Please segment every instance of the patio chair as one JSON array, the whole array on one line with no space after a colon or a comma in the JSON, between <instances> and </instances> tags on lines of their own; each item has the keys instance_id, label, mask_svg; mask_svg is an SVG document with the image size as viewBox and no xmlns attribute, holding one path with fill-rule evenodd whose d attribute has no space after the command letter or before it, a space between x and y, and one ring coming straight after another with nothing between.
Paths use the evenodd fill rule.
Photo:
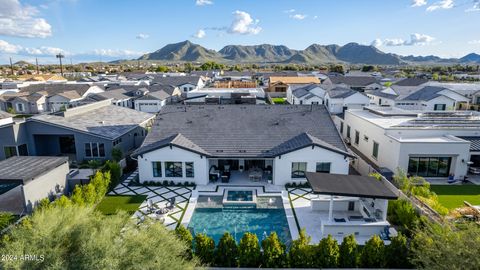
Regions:
<instances>
[{"instance_id":1,"label":"patio chair","mask_svg":"<svg viewBox=\"0 0 480 270\"><path fill-rule=\"evenodd\" d=\"M167 204L167 207L166 208L170 210L174 208L175 207L175 203L176 201L175 197L172 197Z\"/></svg>"}]
</instances>

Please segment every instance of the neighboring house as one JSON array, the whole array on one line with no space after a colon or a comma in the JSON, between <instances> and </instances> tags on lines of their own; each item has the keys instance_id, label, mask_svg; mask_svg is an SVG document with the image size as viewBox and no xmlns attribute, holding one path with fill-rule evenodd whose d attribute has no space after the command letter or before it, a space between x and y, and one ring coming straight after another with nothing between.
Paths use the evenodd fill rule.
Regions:
<instances>
[{"instance_id":1,"label":"neighboring house","mask_svg":"<svg viewBox=\"0 0 480 270\"><path fill-rule=\"evenodd\" d=\"M379 106L394 106L402 109L413 110L423 110L427 111L438 110L442 111L447 110L455 110L459 103L466 103L470 101L470 99L456 92L446 88L430 86L425 86L417 90L412 91L408 90L406 92L399 89L388 88L383 90L366 93L370 98L372 103Z\"/></svg>"},{"instance_id":2,"label":"neighboring house","mask_svg":"<svg viewBox=\"0 0 480 270\"><path fill-rule=\"evenodd\" d=\"M157 76L152 80L151 85L168 85L176 87L178 87L182 93L186 93L193 90L199 89L204 87L205 83L204 79L200 76L178 76L158 77Z\"/></svg>"},{"instance_id":3,"label":"neighboring house","mask_svg":"<svg viewBox=\"0 0 480 270\"><path fill-rule=\"evenodd\" d=\"M14 122L13 117L14 116L0 110L0 161L14 156L25 156L29 155L28 138L26 132L26 128L23 120L15 121Z\"/></svg>"},{"instance_id":4,"label":"neighboring house","mask_svg":"<svg viewBox=\"0 0 480 270\"><path fill-rule=\"evenodd\" d=\"M186 96L183 101L186 104L265 104L266 99L264 90L261 88L204 88L200 89L191 91L184 96Z\"/></svg>"},{"instance_id":5,"label":"neighboring house","mask_svg":"<svg viewBox=\"0 0 480 270\"><path fill-rule=\"evenodd\" d=\"M343 123L340 127L342 135L351 145L351 149L360 154L377 168L384 167L395 173L399 168L412 175L416 175L432 179L446 179L451 173L457 179L462 179L467 173L469 161L475 162L471 166L480 167L480 151L476 143L480 141L480 114L476 112L443 112L427 112L419 113L396 108L374 107L368 107L361 110L346 110Z\"/></svg>"},{"instance_id":6,"label":"neighboring house","mask_svg":"<svg viewBox=\"0 0 480 270\"><path fill-rule=\"evenodd\" d=\"M349 157L351 156L338 133L328 112L323 106L303 106L299 105L279 106L263 105L249 106L227 105L191 105L187 106L165 105L156 116L156 121L141 147L131 155L138 160L140 182L151 181L162 182L166 180L178 183L187 182L194 182L198 185L207 185L218 170L242 176L248 181L250 172L261 172L249 177L266 177L272 184L284 187L286 183L306 181L305 171L316 171L341 174L348 174Z\"/></svg>"},{"instance_id":7,"label":"neighboring house","mask_svg":"<svg viewBox=\"0 0 480 270\"><path fill-rule=\"evenodd\" d=\"M54 95L48 98L48 105L49 111L56 112L56 111L65 110L65 109L78 106L83 98L82 96L78 94L79 93L73 90L72 90L70 91L62 92Z\"/></svg>"},{"instance_id":8,"label":"neighboring house","mask_svg":"<svg viewBox=\"0 0 480 270\"><path fill-rule=\"evenodd\" d=\"M93 99L98 101L102 100L111 99L113 105L119 106L127 108L134 108L134 97L129 95L127 95L127 91L121 88L119 89L110 90L103 92L99 93L90 95L89 97ZM138 90L136 91L140 91L142 90Z\"/></svg>"},{"instance_id":9,"label":"neighboring house","mask_svg":"<svg viewBox=\"0 0 480 270\"><path fill-rule=\"evenodd\" d=\"M111 105L111 100L105 100L76 107L54 114L45 114L27 118L26 123L30 155L51 156L68 156L70 160L80 162L84 160L97 159L104 160L111 159L111 152L114 147L119 148L125 154L141 145L146 134L146 128L150 125L154 115L118 106Z\"/></svg>"},{"instance_id":10,"label":"neighboring house","mask_svg":"<svg viewBox=\"0 0 480 270\"><path fill-rule=\"evenodd\" d=\"M378 90L384 88L375 77L365 76L330 76L329 78L332 84L343 87L348 88L362 92L369 90Z\"/></svg>"},{"instance_id":11,"label":"neighboring house","mask_svg":"<svg viewBox=\"0 0 480 270\"><path fill-rule=\"evenodd\" d=\"M35 74L33 75L24 75L19 77L19 80L23 81L36 82L47 82L52 83L63 82L67 82L67 79L60 75L54 74Z\"/></svg>"},{"instance_id":12,"label":"neighboring house","mask_svg":"<svg viewBox=\"0 0 480 270\"><path fill-rule=\"evenodd\" d=\"M315 84L319 84L320 80L316 77L312 76L296 76L276 77L273 76L269 78L269 84L267 90L268 92L281 93L286 93L289 86L294 85Z\"/></svg>"},{"instance_id":13,"label":"neighboring house","mask_svg":"<svg viewBox=\"0 0 480 270\"><path fill-rule=\"evenodd\" d=\"M370 104L370 100L365 94L352 89L339 87L335 87L335 88L328 90L325 96L325 101L324 103L328 110L332 114L339 114L344 113L348 109L357 109L362 108Z\"/></svg>"},{"instance_id":14,"label":"neighboring house","mask_svg":"<svg viewBox=\"0 0 480 270\"><path fill-rule=\"evenodd\" d=\"M143 112L152 113L157 113L165 104L166 106L167 101L170 97L170 95L162 90L154 92L149 92L146 94L134 100L134 106L135 110Z\"/></svg>"},{"instance_id":15,"label":"neighboring house","mask_svg":"<svg viewBox=\"0 0 480 270\"><path fill-rule=\"evenodd\" d=\"M17 215L30 213L41 199L47 198L54 199L63 194L66 187L66 180L69 170L68 159L65 157L18 156L0 162L0 211L12 212Z\"/></svg>"},{"instance_id":16,"label":"neighboring house","mask_svg":"<svg viewBox=\"0 0 480 270\"><path fill-rule=\"evenodd\" d=\"M35 93L31 95L16 94L14 95L8 95L6 94L0 97L0 105L1 103L0 109L6 111L12 109L15 113L20 114L37 114L46 111L46 96L42 93Z\"/></svg>"},{"instance_id":17,"label":"neighboring house","mask_svg":"<svg viewBox=\"0 0 480 270\"><path fill-rule=\"evenodd\" d=\"M324 98L326 91L322 88L320 84L308 84L306 85L291 85L289 88L288 86L286 95L287 97L287 101L291 104L323 104Z\"/></svg>"}]
</instances>

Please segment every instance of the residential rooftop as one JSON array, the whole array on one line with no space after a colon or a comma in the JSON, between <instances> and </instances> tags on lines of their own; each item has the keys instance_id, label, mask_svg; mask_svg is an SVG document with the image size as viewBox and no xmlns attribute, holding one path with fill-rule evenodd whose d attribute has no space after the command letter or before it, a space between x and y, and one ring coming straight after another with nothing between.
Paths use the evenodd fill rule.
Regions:
<instances>
[{"instance_id":1,"label":"residential rooftop","mask_svg":"<svg viewBox=\"0 0 480 270\"><path fill-rule=\"evenodd\" d=\"M0 161L0 183L16 183L25 184L32 180L57 167L63 164L68 162L68 157L57 157L35 156L16 156Z\"/></svg>"}]
</instances>

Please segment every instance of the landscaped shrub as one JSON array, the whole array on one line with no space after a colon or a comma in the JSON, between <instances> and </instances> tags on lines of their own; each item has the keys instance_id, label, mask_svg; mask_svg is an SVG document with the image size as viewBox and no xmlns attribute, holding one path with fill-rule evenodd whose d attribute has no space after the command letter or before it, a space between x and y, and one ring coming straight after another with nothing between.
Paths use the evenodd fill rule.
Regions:
<instances>
[{"instance_id":1,"label":"landscaped shrub","mask_svg":"<svg viewBox=\"0 0 480 270\"><path fill-rule=\"evenodd\" d=\"M270 268L279 268L285 266L285 262L286 254L285 255L286 248L284 244L280 241L276 233L272 232L269 236L262 241L263 257L262 255L263 262L262 266Z\"/></svg>"},{"instance_id":2,"label":"landscaped shrub","mask_svg":"<svg viewBox=\"0 0 480 270\"><path fill-rule=\"evenodd\" d=\"M227 267L236 267L238 264L237 260L238 254L238 248L235 240L230 233L226 232L221 238L218 243L215 255L216 266Z\"/></svg>"},{"instance_id":3,"label":"landscaped shrub","mask_svg":"<svg viewBox=\"0 0 480 270\"><path fill-rule=\"evenodd\" d=\"M81 187L81 185L76 185L74 189L70 198L71 202L78 206L82 206L86 203L85 202L83 195L83 191Z\"/></svg>"},{"instance_id":4,"label":"landscaped shrub","mask_svg":"<svg viewBox=\"0 0 480 270\"><path fill-rule=\"evenodd\" d=\"M408 259L409 255L409 251L407 242L407 238L403 234L399 233L396 237L392 237L390 245L385 246L385 257L387 262L385 267L392 268L411 268L412 266Z\"/></svg>"},{"instance_id":5,"label":"landscaped shrub","mask_svg":"<svg viewBox=\"0 0 480 270\"><path fill-rule=\"evenodd\" d=\"M359 255L357 242L356 241L354 235L349 235L346 237L344 237L339 249L339 266L343 268L354 268L358 266L358 259Z\"/></svg>"},{"instance_id":6,"label":"landscaped shrub","mask_svg":"<svg viewBox=\"0 0 480 270\"><path fill-rule=\"evenodd\" d=\"M184 225L180 225L175 229L175 233L178 238L187 245L188 249L186 251L186 256L187 258L191 258L192 252L193 237L190 231L183 226Z\"/></svg>"},{"instance_id":7,"label":"landscaped shrub","mask_svg":"<svg viewBox=\"0 0 480 270\"><path fill-rule=\"evenodd\" d=\"M213 239L205 234L197 234L195 237L195 254L200 260L203 264L211 265L214 261L214 258L215 244Z\"/></svg>"},{"instance_id":8,"label":"landscaped shrub","mask_svg":"<svg viewBox=\"0 0 480 270\"><path fill-rule=\"evenodd\" d=\"M313 249L311 245L310 246L311 237L307 235L305 229L302 229L299 234L299 238L292 241L288 255L289 266L299 268L312 268L314 264L313 263L314 256L313 255Z\"/></svg>"},{"instance_id":9,"label":"landscaped shrub","mask_svg":"<svg viewBox=\"0 0 480 270\"><path fill-rule=\"evenodd\" d=\"M49 208L51 203L50 199L49 198L45 198L38 201L38 202L35 208L35 211L41 211Z\"/></svg>"},{"instance_id":10,"label":"landscaped shrub","mask_svg":"<svg viewBox=\"0 0 480 270\"><path fill-rule=\"evenodd\" d=\"M360 267L369 268L379 268L384 267L385 261L384 243L378 235L374 235L366 242L361 252L360 259Z\"/></svg>"},{"instance_id":11,"label":"landscaped shrub","mask_svg":"<svg viewBox=\"0 0 480 270\"><path fill-rule=\"evenodd\" d=\"M110 174L110 182L107 187L109 191L116 187L119 183L121 179L122 171L120 164L114 161L106 161L105 165L103 167L102 172L106 173L107 172L111 173ZM102 194L105 194L107 190L104 190L106 191Z\"/></svg>"},{"instance_id":12,"label":"landscaped shrub","mask_svg":"<svg viewBox=\"0 0 480 270\"><path fill-rule=\"evenodd\" d=\"M316 267L323 268L335 268L338 266L339 256L339 247L337 241L330 235L326 236L328 237L322 239L316 247L315 246Z\"/></svg>"},{"instance_id":13,"label":"landscaped shrub","mask_svg":"<svg viewBox=\"0 0 480 270\"><path fill-rule=\"evenodd\" d=\"M416 211L412 204L408 201L404 199L400 199L393 201L389 201L388 206L388 220L393 224L399 226L401 230L405 233L409 234L409 230L413 229L417 222L419 218L419 216Z\"/></svg>"},{"instance_id":14,"label":"landscaped shrub","mask_svg":"<svg viewBox=\"0 0 480 270\"><path fill-rule=\"evenodd\" d=\"M238 248L239 254L239 265L242 267L258 267L260 264L260 248L258 239L256 234L247 232L243 236L240 241Z\"/></svg>"},{"instance_id":15,"label":"landscaped shrub","mask_svg":"<svg viewBox=\"0 0 480 270\"><path fill-rule=\"evenodd\" d=\"M164 186L168 186L169 183L168 180L164 180L163 183Z\"/></svg>"},{"instance_id":16,"label":"landscaped shrub","mask_svg":"<svg viewBox=\"0 0 480 270\"><path fill-rule=\"evenodd\" d=\"M6 212L0 212L0 231L6 228L15 222L16 219L14 215L10 213Z\"/></svg>"},{"instance_id":17,"label":"landscaped shrub","mask_svg":"<svg viewBox=\"0 0 480 270\"><path fill-rule=\"evenodd\" d=\"M114 147L111 152L111 154L113 161L118 162L123 158L123 153L121 149L116 147Z\"/></svg>"},{"instance_id":18,"label":"landscaped shrub","mask_svg":"<svg viewBox=\"0 0 480 270\"><path fill-rule=\"evenodd\" d=\"M95 188L95 187L91 182L90 184L84 185L82 187L82 193L84 201L86 205L92 205L96 202L97 198L97 194Z\"/></svg>"},{"instance_id":19,"label":"landscaped shrub","mask_svg":"<svg viewBox=\"0 0 480 270\"><path fill-rule=\"evenodd\" d=\"M52 203L53 206L55 207L66 208L72 205L73 204L72 202L67 196L63 195L62 196L53 202ZM79 206L83 206L81 205L76 205ZM80 189L81 191L81 188Z\"/></svg>"}]
</instances>

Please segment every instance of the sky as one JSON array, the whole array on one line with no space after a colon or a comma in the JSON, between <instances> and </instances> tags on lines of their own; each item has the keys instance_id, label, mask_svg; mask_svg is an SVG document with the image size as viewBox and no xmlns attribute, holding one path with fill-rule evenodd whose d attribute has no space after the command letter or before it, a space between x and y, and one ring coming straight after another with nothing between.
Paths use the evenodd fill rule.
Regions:
<instances>
[{"instance_id":1,"label":"sky","mask_svg":"<svg viewBox=\"0 0 480 270\"><path fill-rule=\"evenodd\" d=\"M351 42L375 46L382 51L405 55L435 55L443 57L461 57L471 52L480 53L480 0L267 0L75 0L0 0L0 64L8 63L10 56L14 62L21 60L34 62L37 57L40 63L56 63L55 54L61 52L66 55L65 61L76 63L86 61L108 61L116 59L134 59L145 53L157 50L167 44L189 40L210 49L218 50L229 44L241 45L268 44L285 45L293 49L303 49L314 43L325 45L330 44L342 45Z\"/></svg>"}]
</instances>

